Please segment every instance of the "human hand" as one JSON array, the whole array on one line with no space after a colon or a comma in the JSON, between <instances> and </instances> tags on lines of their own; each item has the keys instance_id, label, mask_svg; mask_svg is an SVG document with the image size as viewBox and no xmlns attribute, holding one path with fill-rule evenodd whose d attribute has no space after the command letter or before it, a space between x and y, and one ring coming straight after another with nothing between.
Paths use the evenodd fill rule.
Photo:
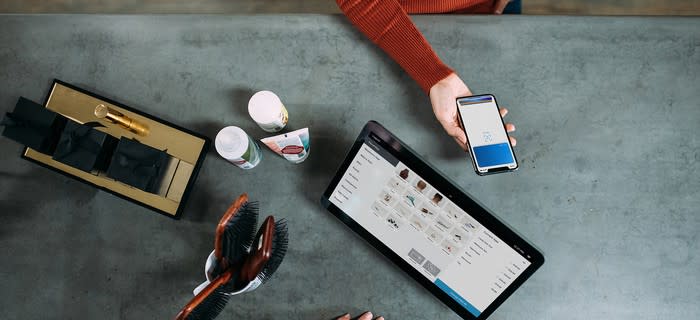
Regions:
<instances>
[{"instance_id":1,"label":"human hand","mask_svg":"<svg viewBox=\"0 0 700 320\"><path fill-rule=\"evenodd\" d=\"M511 0L496 0L493 8L494 14L502 14L504 9Z\"/></svg>"},{"instance_id":2,"label":"human hand","mask_svg":"<svg viewBox=\"0 0 700 320\"><path fill-rule=\"evenodd\" d=\"M372 313L368 311L359 316L356 320L371 320L373 319L373 315ZM336 320L351 320L351 318L350 314L346 314L342 316L337 318ZM380 316L374 319L375 320L384 320L384 318Z\"/></svg>"},{"instance_id":3,"label":"human hand","mask_svg":"<svg viewBox=\"0 0 700 320\"><path fill-rule=\"evenodd\" d=\"M463 81L454 73L452 73L431 87L429 94L433 110L436 117L448 135L452 136L462 149L468 151L466 135L459 122L456 104L456 98L472 95L471 91ZM506 131L511 132L515 131L515 126L511 123L506 123ZM509 111L504 108L500 108L500 114L503 118ZM515 138L509 137L511 145L515 146L517 142Z\"/></svg>"}]
</instances>

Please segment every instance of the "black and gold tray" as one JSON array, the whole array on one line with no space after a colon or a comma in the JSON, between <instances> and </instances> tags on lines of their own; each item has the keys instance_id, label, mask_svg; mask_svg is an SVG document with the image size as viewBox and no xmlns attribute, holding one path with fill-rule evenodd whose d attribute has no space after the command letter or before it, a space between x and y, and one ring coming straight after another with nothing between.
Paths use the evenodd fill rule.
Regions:
<instances>
[{"instance_id":1,"label":"black and gold tray","mask_svg":"<svg viewBox=\"0 0 700 320\"><path fill-rule=\"evenodd\" d=\"M85 172L52 159L51 155L46 155L28 147L22 151L23 158L146 207L172 218L179 219L210 145L210 139L204 136L124 105L59 80L55 79L44 103L46 108L60 114L73 121L80 123L98 122L104 126L94 128L118 139L123 137L133 139L159 150L163 150L171 157L165 170L164 179L157 192L151 193L138 189L108 177L104 171ZM95 117L95 108L99 105L103 105L139 123L147 126L148 134L144 136L128 130L118 124Z\"/></svg>"}]
</instances>

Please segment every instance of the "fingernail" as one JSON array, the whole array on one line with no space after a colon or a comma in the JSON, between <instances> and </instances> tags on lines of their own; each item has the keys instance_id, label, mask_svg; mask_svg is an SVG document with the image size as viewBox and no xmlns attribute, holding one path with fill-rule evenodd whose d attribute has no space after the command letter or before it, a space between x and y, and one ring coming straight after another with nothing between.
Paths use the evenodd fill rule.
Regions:
<instances>
[{"instance_id":1,"label":"fingernail","mask_svg":"<svg viewBox=\"0 0 700 320\"><path fill-rule=\"evenodd\" d=\"M363 319L372 319L373 314L369 311L366 311L368 312L363 313L361 317Z\"/></svg>"}]
</instances>

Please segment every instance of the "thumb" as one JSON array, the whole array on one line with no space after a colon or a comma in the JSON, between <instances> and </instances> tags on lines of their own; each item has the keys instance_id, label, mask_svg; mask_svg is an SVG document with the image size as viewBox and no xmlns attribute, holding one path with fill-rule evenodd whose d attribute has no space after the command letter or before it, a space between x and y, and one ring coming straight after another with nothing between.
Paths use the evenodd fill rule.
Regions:
<instances>
[{"instance_id":1,"label":"thumb","mask_svg":"<svg viewBox=\"0 0 700 320\"><path fill-rule=\"evenodd\" d=\"M449 127L451 128L446 128L447 133L455 139L455 140L458 144L463 150L468 151L468 148L466 136L465 132L460 128L456 127Z\"/></svg>"}]
</instances>

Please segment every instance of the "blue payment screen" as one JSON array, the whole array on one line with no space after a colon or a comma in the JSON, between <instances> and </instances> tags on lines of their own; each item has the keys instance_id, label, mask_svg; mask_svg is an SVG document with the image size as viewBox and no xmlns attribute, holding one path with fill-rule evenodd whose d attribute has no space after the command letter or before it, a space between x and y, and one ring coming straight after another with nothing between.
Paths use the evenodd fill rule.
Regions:
<instances>
[{"instance_id":1,"label":"blue payment screen","mask_svg":"<svg viewBox=\"0 0 700 320\"><path fill-rule=\"evenodd\" d=\"M457 100L458 110L460 114L478 170L484 172L491 168L506 167L512 168L516 167L515 159L494 98L488 94L487 96L465 97Z\"/></svg>"}]
</instances>

